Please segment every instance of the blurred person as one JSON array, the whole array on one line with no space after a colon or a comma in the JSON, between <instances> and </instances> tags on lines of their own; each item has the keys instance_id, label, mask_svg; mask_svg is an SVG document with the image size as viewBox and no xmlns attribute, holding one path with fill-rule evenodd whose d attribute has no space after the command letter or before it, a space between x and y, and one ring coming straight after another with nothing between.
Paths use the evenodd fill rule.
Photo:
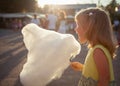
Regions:
<instances>
[{"instance_id":1,"label":"blurred person","mask_svg":"<svg viewBox=\"0 0 120 86\"><path fill-rule=\"evenodd\" d=\"M76 24L74 20L74 16L68 15L66 19L67 21L67 31L65 32L70 33L75 35L76 34L74 29L76 26Z\"/></svg>"},{"instance_id":2,"label":"blurred person","mask_svg":"<svg viewBox=\"0 0 120 86\"><path fill-rule=\"evenodd\" d=\"M89 43L88 44L88 46L89 50L85 60L85 63L83 64L79 62L71 62L71 66L74 70L81 71L82 71L82 73L78 86L115 86L115 82L113 69L112 60L113 59L116 47L116 46L113 40L113 34L112 27L109 16L107 14L105 11L99 8L90 8L82 10L76 14L75 18L77 26L76 26L75 30L78 35L79 40L81 44Z\"/></svg>"},{"instance_id":3,"label":"blurred person","mask_svg":"<svg viewBox=\"0 0 120 86\"><path fill-rule=\"evenodd\" d=\"M120 23L118 19L116 17L113 23L114 30L117 31Z\"/></svg>"},{"instance_id":4,"label":"blurred person","mask_svg":"<svg viewBox=\"0 0 120 86\"><path fill-rule=\"evenodd\" d=\"M23 26L22 21L20 18L18 21L18 29L22 29Z\"/></svg>"},{"instance_id":5,"label":"blurred person","mask_svg":"<svg viewBox=\"0 0 120 86\"><path fill-rule=\"evenodd\" d=\"M54 11L50 11L47 16L48 26L49 31L50 30L54 30L55 32L56 28L57 16L52 12Z\"/></svg>"},{"instance_id":6,"label":"blurred person","mask_svg":"<svg viewBox=\"0 0 120 86\"><path fill-rule=\"evenodd\" d=\"M117 39L119 45L119 40L120 38L119 35L120 37L119 33L120 35L119 30L120 22L119 21L116 17L113 23L113 28L115 36Z\"/></svg>"},{"instance_id":7,"label":"blurred person","mask_svg":"<svg viewBox=\"0 0 120 86\"><path fill-rule=\"evenodd\" d=\"M66 15L64 11L60 11L58 15L57 28L57 32L65 34L66 32L67 27L66 22L66 18L65 20Z\"/></svg>"},{"instance_id":8,"label":"blurred person","mask_svg":"<svg viewBox=\"0 0 120 86\"><path fill-rule=\"evenodd\" d=\"M46 14L44 18L41 18L41 27L45 29L48 29L48 23L47 16Z\"/></svg>"},{"instance_id":9,"label":"blurred person","mask_svg":"<svg viewBox=\"0 0 120 86\"><path fill-rule=\"evenodd\" d=\"M12 22L12 27L14 31L17 31L18 29L18 19L13 19Z\"/></svg>"},{"instance_id":10,"label":"blurred person","mask_svg":"<svg viewBox=\"0 0 120 86\"><path fill-rule=\"evenodd\" d=\"M32 15L35 17L31 20L31 23L33 23L39 26L40 26L40 20L38 19L36 14Z\"/></svg>"}]
</instances>

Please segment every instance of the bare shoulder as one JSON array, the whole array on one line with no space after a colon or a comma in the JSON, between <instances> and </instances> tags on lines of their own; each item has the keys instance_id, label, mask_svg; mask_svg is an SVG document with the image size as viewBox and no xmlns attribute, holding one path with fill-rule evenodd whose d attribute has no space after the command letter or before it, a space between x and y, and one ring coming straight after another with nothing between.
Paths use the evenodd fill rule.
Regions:
<instances>
[{"instance_id":1,"label":"bare shoulder","mask_svg":"<svg viewBox=\"0 0 120 86\"><path fill-rule=\"evenodd\" d=\"M106 57L106 56L103 50L99 48L96 48L93 53L94 56L97 57L104 57L102 56Z\"/></svg>"},{"instance_id":2,"label":"bare shoulder","mask_svg":"<svg viewBox=\"0 0 120 86\"><path fill-rule=\"evenodd\" d=\"M96 48L93 53L93 57L95 61L96 62L101 64L101 63L105 64L104 63L106 64L107 62L107 58L103 50L99 48Z\"/></svg>"}]
</instances>

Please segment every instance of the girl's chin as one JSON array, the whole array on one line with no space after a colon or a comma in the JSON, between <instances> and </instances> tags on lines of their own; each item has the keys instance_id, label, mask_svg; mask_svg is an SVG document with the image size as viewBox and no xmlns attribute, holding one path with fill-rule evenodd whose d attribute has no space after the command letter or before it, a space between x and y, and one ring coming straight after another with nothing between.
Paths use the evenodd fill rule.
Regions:
<instances>
[{"instance_id":1,"label":"girl's chin","mask_svg":"<svg viewBox=\"0 0 120 86\"><path fill-rule=\"evenodd\" d=\"M83 41L79 39L77 40L81 43L79 44L85 44L86 42L87 41Z\"/></svg>"}]
</instances>

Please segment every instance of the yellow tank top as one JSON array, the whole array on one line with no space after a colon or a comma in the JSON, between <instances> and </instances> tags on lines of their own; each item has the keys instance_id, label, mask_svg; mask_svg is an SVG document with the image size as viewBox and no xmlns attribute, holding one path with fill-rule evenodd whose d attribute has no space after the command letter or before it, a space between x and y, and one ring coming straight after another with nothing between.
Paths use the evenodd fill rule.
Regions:
<instances>
[{"instance_id":1,"label":"yellow tank top","mask_svg":"<svg viewBox=\"0 0 120 86\"><path fill-rule=\"evenodd\" d=\"M84 62L84 67L82 73L86 78L90 77L97 81L98 81L99 77L97 70L96 65L94 61L93 55L93 51L97 48L99 48L103 50L107 58L109 63L110 75L110 81L114 81L114 77L113 68L111 56L109 52L104 46L100 45L96 45L95 47L91 48L90 49L88 52L87 56L86 57L85 64ZM101 62L101 64L102 64L102 63Z\"/></svg>"}]
</instances>

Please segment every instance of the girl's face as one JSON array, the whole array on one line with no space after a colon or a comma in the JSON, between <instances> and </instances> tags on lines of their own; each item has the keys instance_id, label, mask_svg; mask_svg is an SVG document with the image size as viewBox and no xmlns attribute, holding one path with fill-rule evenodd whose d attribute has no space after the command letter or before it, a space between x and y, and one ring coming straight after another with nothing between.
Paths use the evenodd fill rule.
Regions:
<instances>
[{"instance_id":1,"label":"girl's face","mask_svg":"<svg viewBox=\"0 0 120 86\"><path fill-rule=\"evenodd\" d=\"M87 40L85 36L85 31L86 33L85 28L81 28L83 27L79 24L81 23L76 22L76 26L75 30L78 35L78 38L81 44L87 43L86 42Z\"/></svg>"}]
</instances>

